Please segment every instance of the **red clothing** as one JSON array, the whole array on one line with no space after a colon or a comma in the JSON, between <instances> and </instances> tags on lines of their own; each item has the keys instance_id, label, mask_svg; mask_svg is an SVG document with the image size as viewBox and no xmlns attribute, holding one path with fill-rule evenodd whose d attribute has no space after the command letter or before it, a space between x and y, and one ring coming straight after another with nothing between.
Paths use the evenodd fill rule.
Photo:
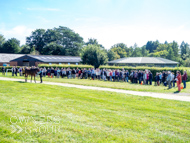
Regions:
<instances>
[{"instance_id":1,"label":"red clothing","mask_svg":"<svg viewBox=\"0 0 190 143\"><path fill-rule=\"evenodd\" d=\"M182 79L181 78L181 74L178 74L177 78L178 82L177 80L178 91L181 91L181 85Z\"/></svg>"},{"instance_id":2,"label":"red clothing","mask_svg":"<svg viewBox=\"0 0 190 143\"><path fill-rule=\"evenodd\" d=\"M186 72L183 76L182 74L182 80L186 81L187 79L187 74Z\"/></svg>"},{"instance_id":3,"label":"red clothing","mask_svg":"<svg viewBox=\"0 0 190 143\"><path fill-rule=\"evenodd\" d=\"M149 74L147 74L147 80L149 80Z\"/></svg>"},{"instance_id":4,"label":"red clothing","mask_svg":"<svg viewBox=\"0 0 190 143\"><path fill-rule=\"evenodd\" d=\"M109 75L112 76L112 72L111 71Z\"/></svg>"},{"instance_id":5,"label":"red clothing","mask_svg":"<svg viewBox=\"0 0 190 143\"><path fill-rule=\"evenodd\" d=\"M182 83L181 74L178 74L177 78L180 85Z\"/></svg>"}]
</instances>

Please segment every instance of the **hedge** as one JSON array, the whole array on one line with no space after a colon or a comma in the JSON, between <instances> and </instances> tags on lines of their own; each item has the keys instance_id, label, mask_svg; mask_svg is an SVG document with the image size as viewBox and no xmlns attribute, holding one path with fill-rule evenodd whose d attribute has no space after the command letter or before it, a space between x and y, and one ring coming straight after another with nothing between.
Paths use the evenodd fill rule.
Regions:
<instances>
[{"instance_id":1,"label":"hedge","mask_svg":"<svg viewBox=\"0 0 190 143\"><path fill-rule=\"evenodd\" d=\"M72 65L64 64L50 64L52 65L46 64L39 64L38 67L42 68L46 67L47 68L52 68L50 67L57 68L55 67L60 68L66 68L70 67L71 69L76 68L74 69L78 68L80 69L83 68L88 68L86 69L91 68L95 68L91 65L78 65L70 64Z\"/></svg>"},{"instance_id":2,"label":"hedge","mask_svg":"<svg viewBox=\"0 0 190 143\"><path fill-rule=\"evenodd\" d=\"M133 70L145 70L147 69L151 71L153 75L154 76L155 76L157 72L168 71L174 72L176 75L176 71L179 71L183 74L184 69L186 72L187 70L188 80L189 82L190 80L190 68L188 67L174 67L176 68L165 67L161 68L163 67L136 67L120 66L101 66L98 68L103 69L120 69L120 70L124 68L124 69L129 71L130 73L132 69Z\"/></svg>"}]
</instances>

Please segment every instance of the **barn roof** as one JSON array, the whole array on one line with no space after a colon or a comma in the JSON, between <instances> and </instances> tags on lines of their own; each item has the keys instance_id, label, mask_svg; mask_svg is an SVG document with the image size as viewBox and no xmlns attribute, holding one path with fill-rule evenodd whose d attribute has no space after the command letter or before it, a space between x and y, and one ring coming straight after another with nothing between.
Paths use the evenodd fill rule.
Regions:
<instances>
[{"instance_id":1,"label":"barn roof","mask_svg":"<svg viewBox=\"0 0 190 143\"><path fill-rule=\"evenodd\" d=\"M16 58L10 61L17 61L25 59L27 56L37 60L41 62L48 63L63 63L65 62L68 63L66 62L71 63L78 63L82 61L80 57L72 56L66 56L50 55L23 55L23 56Z\"/></svg>"},{"instance_id":2,"label":"barn roof","mask_svg":"<svg viewBox=\"0 0 190 143\"><path fill-rule=\"evenodd\" d=\"M53 55L27 55L33 58L37 59L41 61L50 63L53 62L58 62L56 63L61 62L59 63L64 62L72 62L70 63L74 62L73 63L81 62L82 61L80 57L72 56L59 56L55 55L57 56Z\"/></svg>"},{"instance_id":3,"label":"barn roof","mask_svg":"<svg viewBox=\"0 0 190 143\"><path fill-rule=\"evenodd\" d=\"M18 58L25 55L22 54L10 54L4 53L0 53L0 63L7 63L14 59Z\"/></svg>"},{"instance_id":4,"label":"barn roof","mask_svg":"<svg viewBox=\"0 0 190 143\"><path fill-rule=\"evenodd\" d=\"M170 60L158 57L126 57L128 58L123 58L115 60L109 62L107 63L118 64L177 64L179 63L171 60Z\"/></svg>"}]
</instances>

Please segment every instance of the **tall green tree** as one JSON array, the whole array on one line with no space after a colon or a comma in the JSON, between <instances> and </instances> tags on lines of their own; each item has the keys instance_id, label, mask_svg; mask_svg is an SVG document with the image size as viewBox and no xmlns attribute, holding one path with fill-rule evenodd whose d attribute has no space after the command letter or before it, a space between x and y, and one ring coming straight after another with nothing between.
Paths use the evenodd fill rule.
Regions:
<instances>
[{"instance_id":1,"label":"tall green tree","mask_svg":"<svg viewBox=\"0 0 190 143\"><path fill-rule=\"evenodd\" d=\"M44 50L44 48L47 49L47 47L53 47L51 48L55 50L55 49L57 50L59 48L52 48L56 46L55 45L59 47L60 50L55 52L51 51L50 53L55 54L67 55L74 56L79 56L83 45L84 44L83 39L81 36L70 29L66 27L58 26L60 27L46 30L42 29L38 29L33 32L32 32L31 36L27 37L27 39L26 44L30 46L32 50L33 46L34 47L36 48L34 49L40 52L40 54L45 54L44 51L47 53L48 52Z\"/></svg>"},{"instance_id":2,"label":"tall green tree","mask_svg":"<svg viewBox=\"0 0 190 143\"><path fill-rule=\"evenodd\" d=\"M129 50L127 46L123 43L119 43L114 45L111 47L111 50L116 53L117 56L115 57L119 58L123 58L128 56L128 53L127 53Z\"/></svg>"},{"instance_id":3,"label":"tall green tree","mask_svg":"<svg viewBox=\"0 0 190 143\"><path fill-rule=\"evenodd\" d=\"M148 41L146 45L146 50L147 50L151 53L153 53L155 49L156 50L158 48L159 44L160 44L158 40L156 41Z\"/></svg>"},{"instance_id":4,"label":"tall green tree","mask_svg":"<svg viewBox=\"0 0 190 143\"><path fill-rule=\"evenodd\" d=\"M181 52L181 57L183 60L187 60L185 59L189 57L189 49L190 51L189 45L190 44L186 43L183 41L180 46Z\"/></svg>"},{"instance_id":5,"label":"tall green tree","mask_svg":"<svg viewBox=\"0 0 190 143\"><path fill-rule=\"evenodd\" d=\"M66 55L75 56L79 56L83 45L84 44L83 39L78 33L76 33L70 29L66 27L59 26L58 28L54 28L54 30L55 30L61 35L58 41L55 42L60 45L64 48L65 54Z\"/></svg>"},{"instance_id":6,"label":"tall green tree","mask_svg":"<svg viewBox=\"0 0 190 143\"><path fill-rule=\"evenodd\" d=\"M45 45L44 41L43 36L45 32L45 30L43 29L36 29L36 30L32 32L31 36L27 37L26 40L26 44L30 46L31 50L34 46L35 48L35 50L40 51L38 52L42 54L42 49Z\"/></svg>"},{"instance_id":7,"label":"tall green tree","mask_svg":"<svg viewBox=\"0 0 190 143\"><path fill-rule=\"evenodd\" d=\"M136 47L133 51L132 55L130 56L135 57L142 57L142 52L141 48Z\"/></svg>"},{"instance_id":8,"label":"tall green tree","mask_svg":"<svg viewBox=\"0 0 190 143\"><path fill-rule=\"evenodd\" d=\"M88 42L85 43L85 45L90 45L88 44L92 45L96 45L100 46L100 47L105 49L106 48L102 45L98 43L97 39L91 38L88 39Z\"/></svg>"},{"instance_id":9,"label":"tall green tree","mask_svg":"<svg viewBox=\"0 0 190 143\"><path fill-rule=\"evenodd\" d=\"M92 65L96 68L100 67L99 66L107 63L108 59L106 51L99 46L97 45L88 45L84 47L83 48L81 54L81 58L83 62L83 64L88 64Z\"/></svg>"},{"instance_id":10,"label":"tall green tree","mask_svg":"<svg viewBox=\"0 0 190 143\"><path fill-rule=\"evenodd\" d=\"M2 52L3 44L5 43L5 39L3 35L0 34L0 52Z\"/></svg>"},{"instance_id":11,"label":"tall green tree","mask_svg":"<svg viewBox=\"0 0 190 143\"><path fill-rule=\"evenodd\" d=\"M2 52L5 53L19 53L20 51L20 41L15 38L12 38L8 40L3 44L2 48Z\"/></svg>"},{"instance_id":12,"label":"tall green tree","mask_svg":"<svg viewBox=\"0 0 190 143\"><path fill-rule=\"evenodd\" d=\"M111 61L117 59L117 57L116 53L112 50L110 50L112 49L108 50L107 54L108 56L108 60Z\"/></svg>"},{"instance_id":13,"label":"tall green tree","mask_svg":"<svg viewBox=\"0 0 190 143\"><path fill-rule=\"evenodd\" d=\"M22 45L21 48L20 52L18 53L23 54L30 54L31 50L31 48L27 45Z\"/></svg>"},{"instance_id":14,"label":"tall green tree","mask_svg":"<svg viewBox=\"0 0 190 143\"><path fill-rule=\"evenodd\" d=\"M60 45L53 42L50 43L45 46L44 46L43 50L43 54L48 55L65 55L65 53L64 48Z\"/></svg>"},{"instance_id":15,"label":"tall green tree","mask_svg":"<svg viewBox=\"0 0 190 143\"><path fill-rule=\"evenodd\" d=\"M146 49L146 46L142 46L144 47L141 47L142 56L145 57L147 57L149 53Z\"/></svg>"},{"instance_id":16,"label":"tall green tree","mask_svg":"<svg viewBox=\"0 0 190 143\"><path fill-rule=\"evenodd\" d=\"M174 53L174 59L177 60L179 59L179 46L177 42L173 41L172 44L172 49Z\"/></svg>"}]
</instances>

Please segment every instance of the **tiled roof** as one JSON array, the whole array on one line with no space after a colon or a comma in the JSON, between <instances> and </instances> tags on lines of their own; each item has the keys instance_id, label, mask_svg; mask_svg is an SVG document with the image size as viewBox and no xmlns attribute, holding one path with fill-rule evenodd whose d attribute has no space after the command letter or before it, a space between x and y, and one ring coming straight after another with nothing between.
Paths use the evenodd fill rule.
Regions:
<instances>
[{"instance_id":1,"label":"tiled roof","mask_svg":"<svg viewBox=\"0 0 190 143\"><path fill-rule=\"evenodd\" d=\"M166 59L158 57L130 57L126 58L123 58L108 62L108 63L119 64L178 64L178 62L173 61Z\"/></svg>"}]
</instances>

